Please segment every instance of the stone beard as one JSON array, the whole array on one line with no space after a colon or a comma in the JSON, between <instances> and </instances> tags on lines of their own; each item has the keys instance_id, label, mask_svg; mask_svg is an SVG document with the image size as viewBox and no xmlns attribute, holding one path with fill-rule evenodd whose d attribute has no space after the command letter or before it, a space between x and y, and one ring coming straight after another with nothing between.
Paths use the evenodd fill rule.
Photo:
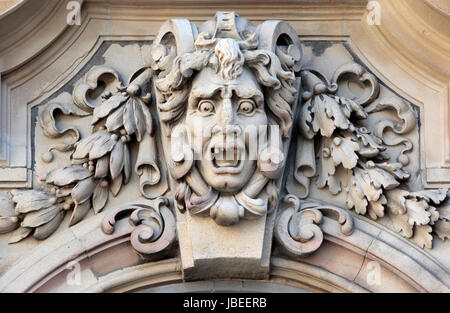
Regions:
<instances>
[{"instance_id":1,"label":"stone beard","mask_svg":"<svg viewBox=\"0 0 450 313\"><path fill-rule=\"evenodd\" d=\"M159 99L158 106L161 120L165 124L170 143L165 149L170 158L169 168L178 185L176 196L178 206L194 214L209 215L220 225L227 226L237 223L240 218L252 219L264 216L277 202L277 194L274 184L284 166L283 140L287 139L292 123L292 106L296 98L295 74L273 51L258 49L258 36L249 22L246 28L232 38L227 37L216 30L214 36L208 31L200 32L195 43L195 51L176 56L170 69L166 70L155 83ZM172 47L154 45L154 49L164 50L168 55L174 52ZM257 148L252 149L257 140Z\"/></svg>"}]
</instances>

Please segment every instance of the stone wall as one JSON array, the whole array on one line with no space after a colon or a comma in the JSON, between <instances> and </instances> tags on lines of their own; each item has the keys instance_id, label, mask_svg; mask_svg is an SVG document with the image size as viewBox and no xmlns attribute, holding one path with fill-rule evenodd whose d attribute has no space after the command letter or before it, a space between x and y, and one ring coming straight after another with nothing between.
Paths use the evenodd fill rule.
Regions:
<instances>
[{"instance_id":1,"label":"stone wall","mask_svg":"<svg viewBox=\"0 0 450 313\"><path fill-rule=\"evenodd\" d=\"M264 2L229 1L225 2L183 1L167 4L157 1L62 1L46 0L39 4L27 0L0 20L0 291L83 291L92 292L133 291L174 284L173 290L211 284L217 279L237 279L256 288L281 284L303 291L332 292L449 292L450 183L449 44L450 22L442 3L415 1L286 1L275 6Z\"/></svg>"}]
</instances>

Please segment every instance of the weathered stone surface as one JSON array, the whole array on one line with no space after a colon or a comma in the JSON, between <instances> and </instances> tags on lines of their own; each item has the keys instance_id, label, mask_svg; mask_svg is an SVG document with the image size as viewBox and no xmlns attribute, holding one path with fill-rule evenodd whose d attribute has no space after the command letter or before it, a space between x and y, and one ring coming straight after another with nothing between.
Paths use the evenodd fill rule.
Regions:
<instances>
[{"instance_id":1,"label":"weathered stone surface","mask_svg":"<svg viewBox=\"0 0 450 313\"><path fill-rule=\"evenodd\" d=\"M270 280L313 291L345 291L448 292L450 286L448 249L450 234L447 163L449 135L444 126L448 124L448 71L447 64L436 66L448 49L445 44L425 34L438 31L443 39L448 22L434 4L418 12L402 2L377 1L384 15L381 35L373 30L378 8L369 4L367 15L362 1L338 1L322 5L321 13L307 3L288 2L276 11L277 20L269 20L270 4L256 4L251 13L243 4L224 4L230 11L173 11L164 24L153 15L163 5L144 5L139 11L150 18L132 19L138 8L132 3L121 9L119 1L104 6L86 0L83 9L92 22L84 27L70 27L60 32L65 3L49 3L49 9L31 21L45 46L30 39L26 50L17 38L24 29L8 39L0 29L1 118L0 129L0 291L126 291L182 281L221 279ZM410 13L406 20L422 17L424 11L436 17L419 30L422 35L410 37L416 29L394 24L396 14L407 9ZM6 30L15 25L11 17L33 11L33 3L26 2L0 19ZM71 284L72 262L78 265L84 287ZM42 27L45 13L50 14L51 28ZM429 46L435 60L422 53ZM107 8L108 18L96 18ZM301 7L298 17L290 14ZM392 46L382 38L392 38Z\"/></svg>"}]
</instances>

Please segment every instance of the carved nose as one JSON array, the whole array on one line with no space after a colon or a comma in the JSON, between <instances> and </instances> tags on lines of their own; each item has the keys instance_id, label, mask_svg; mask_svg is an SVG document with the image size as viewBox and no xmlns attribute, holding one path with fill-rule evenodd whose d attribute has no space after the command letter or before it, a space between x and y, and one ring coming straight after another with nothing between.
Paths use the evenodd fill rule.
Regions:
<instances>
[{"instance_id":1,"label":"carved nose","mask_svg":"<svg viewBox=\"0 0 450 313\"><path fill-rule=\"evenodd\" d=\"M231 99L224 99L221 112L220 112L218 124L213 129L213 134L221 133L226 136L229 135L238 136L241 132L241 128L235 124L235 116L232 104Z\"/></svg>"},{"instance_id":2,"label":"carved nose","mask_svg":"<svg viewBox=\"0 0 450 313\"><path fill-rule=\"evenodd\" d=\"M220 122L221 126L232 125L234 122L234 114L231 99L226 98L226 99L223 100L221 113L220 118Z\"/></svg>"},{"instance_id":3,"label":"carved nose","mask_svg":"<svg viewBox=\"0 0 450 313\"><path fill-rule=\"evenodd\" d=\"M224 126L219 125L215 125L212 129L212 135L223 134L221 135L228 136L238 136L241 134L241 130L240 126L236 125L222 125Z\"/></svg>"},{"instance_id":4,"label":"carved nose","mask_svg":"<svg viewBox=\"0 0 450 313\"><path fill-rule=\"evenodd\" d=\"M241 128L237 125L233 125L235 124L231 125L225 125L223 129L222 128L222 133L227 136L239 136L241 132Z\"/></svg>"}]
</instances>

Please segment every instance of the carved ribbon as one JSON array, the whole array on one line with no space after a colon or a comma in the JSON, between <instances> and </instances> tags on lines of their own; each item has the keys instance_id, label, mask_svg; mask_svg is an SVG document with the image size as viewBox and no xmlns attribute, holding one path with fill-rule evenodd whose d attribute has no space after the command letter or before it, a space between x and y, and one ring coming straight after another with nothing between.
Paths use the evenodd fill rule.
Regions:
<instances>
[{"instance_id":1,"label":"carved ribbon","mask_svg":"<svg viewBox=\"0 0 450 313\"><path fill-rule=\"evenodd\" d=\"M296 154L295 165L294 177L299 184L301 189L296 189L295 194L302 198L308 197L309 192L310 180L316 173L316 165L314 149L314 140L309 139L305 139L300 133L297 138ZM288 192L292 192L291 190Z\"/></svg>"},{"instance_id":2,"label":"carved ribbon","mask_svg":"<svg viewBox=\"0 0 450 313\"><path fill-rule=\"evenodd\" d=\"M416 125L416 115L407 102L394 98L382 99L370 112L377 112L389 109L393 109L396 111L398 118L403 122L399 123L391 120L381 120L375 128L374 133L377 137L381 138L386 145L393 146L404 144L405 146L398 157L398 161L403 165L407 165L409 162L409 158L404 154L407 152L412 150L413 146L411 140L403 137L392 136L388 135L387 130L390 129L397 135L405 135L414 129Z\"/></svg>"},{"instance_id":3,"label":"carved ribbon","mask_svg":"<svg viewBox=\"0 0 450 313\"><path fill-rule=\"evenodd\" d=\"M167 179L165 171L160 171L158 164L158 153L154 136L146 134L140 144L135 167L136 174L140 176L139 187L141 194L148 198L153 199L164 194L168 188Z\"/></svg>"},{"instance_id":4,"label":"carved ribbon","mask_svg":"<svg viewBox=\"0 0 450 313\"><path fill-rule=\"evenodd\" d=\"M89 114L88 113L81 111L71 104L55 103L50 103L43 107L40 111L38 117L39 124L41 127L45 135L50 138L59 138L67 134L72 133L72 138L71 142L67 144L63 143L55 144L49 147L48 151L55 150L63 152L69 151L73 149L75 143L80 139L80 135L78 130L74 127L67 127L63 129L59 129L56 124L55 117L55 111L59 110L65 115L85 116Z\"/></svg>"}]
</instances>

